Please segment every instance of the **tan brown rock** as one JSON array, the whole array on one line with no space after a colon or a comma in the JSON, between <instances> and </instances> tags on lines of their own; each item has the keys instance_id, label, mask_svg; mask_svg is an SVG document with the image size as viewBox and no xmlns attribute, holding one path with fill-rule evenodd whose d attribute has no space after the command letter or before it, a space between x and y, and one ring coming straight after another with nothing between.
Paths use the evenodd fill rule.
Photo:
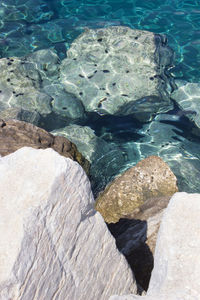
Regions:
<instances>
[{"instance_id":1,"label":"tan brown rock","mask_svg":"<svg viewBox=\"0 0 200 300\"><path fill-rule=\"evenodd\" d=\"M26 122L15 120L7 120L9 121L0 120L0 155L3 156L7 155L25 146L31 147L37 149L42 149L51 148L58 152L61 155L72 159L78 162L83 168L88 175L89 169L90 164L82 155L77 149L75 145L67 139L63 137L59 136L54 136L43 129Z\"/></svg>"},{"instance_id":2,"label":"tan brown rock","mask_svg":"<svg viewBox=\"0 0 200 300\"><path fill-rule=\"evenodd\" d=\"M116 223L121 218L130 218L134 216L134 214L140 211L140 207L152 199L160 198L173 195L174 193L178 191L177 184L177 179L168 166L160 157L155 156L151 156L141 161L135 166L126 171L107 186L105 190L98 198L96 202L96 208L101 214L107 223Z\"/></svg>"}]
</instances>

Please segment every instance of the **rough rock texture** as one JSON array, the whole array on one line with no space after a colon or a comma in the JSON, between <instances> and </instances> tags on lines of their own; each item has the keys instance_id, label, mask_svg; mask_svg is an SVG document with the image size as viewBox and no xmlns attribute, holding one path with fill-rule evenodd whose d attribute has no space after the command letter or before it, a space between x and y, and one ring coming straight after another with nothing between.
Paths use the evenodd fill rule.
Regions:
<instances>
[{"instance_id":1,"label":"rough rock texture","mask_svg":"<svg viewBox=\"0 0 200 300\"><path fill-rule=\"evenodd\" d=\"M63 156L68 157L78 162L83 167L87 174L89 174L89 170L90 164L82 155L77 149L75 145L64 137L56 137L46 131L45 130L28 123L16 120L10 120L6 121L0 120L0 152L1 156L7 155L25 146L32 147L38 149L52 148L53 149Z\"/></svg>"},{"instance_id":2,"label":"rough rock texture","mask_svg":"<svg viewBox=\"0 0 200 300\"><path fill-rule=\"evenodd\" d=\"M85 126L81 126L74 124L72 125L52 131L51 133L55 135L60 135L65 137L71 141L76 145L78 149L91 164L90 171L91 178L91 182L95 195L100 191L104 189L108 182L112 180L115 175L120 172L120 168L125 164L125 158L122 152L118 146L113 143L109 143L100 138L96 136L94 131L89 127Z\"/></svg>"},{"instance_id":3,"label":"rough rock texture","mask_svg":"<svg viewBox=\"0 0 200 300\"><path fill-rule=\"evenodd\" d=\"M167 90L169 90L169 80L164 72L171 63L173 54L168 45L165 37L146 31L133 30L127 27L117 26L87 31L75 40L68 52L68 57L61 62L56 52L50 49L43 49L22 57L0 58L1 75L0 82L0 112L12 108L17 108L27 112L20 120L33 122L33 115L37 114L39 120L34 119L34 123L46 129L51 130L75 123L83 123L87 117L87 112L102 114L123 115L135 115L141 119L149 118L152 113L168 110L172 105ZM34 31L38 25L34 24ZM20 113L16 116L20 118Z\"/></svg>"},{"instance_id":4,"label":"rough rock texture","mask_svg":"<svg viewBox=\"0 0 200 300\"><path fill-rule=\"evenodd\" d=\"M74 41L67 53L67 58L62 61L61 68L61 80L67 92L73 94L76 98L81 100L87 112L97 112L101 114L128 115L128 114L151 113L168 110L171 104L167 90L168 80L164 71L171 64L173 55L171 49L168 48L166 38L160 35L145 31L138 30L120 26L111 26L111 27L92 30L87 30Z\"/></svg>"},{"instance_id":5,"label":"rough rock texture","mask_svg":"<svg viewBox=\"0 0 200 300\"><path fill-rule=\"evenodd\" d=\"M113 235L115 236L118 249L124 254L127 255L131 254L132 250L138 248L142 243L146 242L150 249L152 253L154 253L157 235L157 234L164 209L167 207L170 197L166 197L157 198L153 199L153 198L145 202L145 204L140 206L139 209L132 214L131 218L127 219L120 219L119 222L115 223L108 224L108 226Z\"/></svg>"},{"instance_id":6,"label":"rough rock texture","mask_svg":"<svg viewBox=\"0 0 200 300\"><path fill-rule=\"evenodd\" d=\"M149 283L151 274L153 267L153 256L155 248L157 236L164 209L167 205L171 197L163 197L161 198L151 199L139 208L141 210L132 215L132 219L120 219L120 221L114 224L112 223L108 225L109 229L115 238L117 247L126 257L135 275L136 280L139 285L145 290L147 290Z\"/></svg>"},{"instance_id":7,"label":"rough rock texture","mask_svg":"<svg viewBox=\"0 0 200 300\"><path fill-rule=\"evenodd\" d=\"M51 149L39 150L25 147L7 156L0 159L0 232L1 236L0 243L0 296L1 300L15 299L26 300L55 299L66 300L97 299L106 300L114 293L123 294L136 293L136 285L132 273L127 264L124 257L117 251L114 240L108 230L100 214L96 212L93 207L94 202L88 179L81 167L70 159L61 156Z\"/></svg>"},{"instance_id":8,"label":"rough rock texture","mask_svg":"<svg viewBox=\"0 0 200 300\"><path fill-rule=\"evenodd\" d=\"M185 84L181 86L176 90L172 93L171 97L175 100L181 109L188 112L187 116L194 122L199 129L200 129L200 83L185 83Z\"/></svg>"},{"instance_id":9,"label":"rough rock texture","mask_svg":"<svg viewBox=\"0 0 200 300\"><path fill-rule=\"evenodd\" d=\"M17 57L5 58L0 59L1 78L0 79L0 112L9 108L18 108L29 112L23 120L31 122L31 115L35 113L39 114L40 118L47 123L49 118L54 118L54 120L49 120L50 123L54 122L54 127L63 119L65 120L65 124L70 121L84 118L84 111L83 106L79 100L74 98L74 96L66 92L58 80L59 75L60 61L57 55L54 51L49 49L37 51L27 56L20 58Z\"/></svg>"},{"instance_id":10,"label":"rough rock texture","mask_svg":"<svg viewBox=\"0 0 200 300\"><path fill-rule=\"evenodd\" d=\"M176 178L168 166L161 158L155 156L151 156L141 161L135 166L126 171L120 176L115 179L112 183L107 186L105 190L98 198L96 204L96 209L100 212L107 223L116 223L121 218L129 218L134 215L135 212L139 210L139 207L152 198L158 198L172 195L177 191Z\"/></svg>"},{"instance_id":11,"label":"rough rock texture","mask_svg":"<svg viewBox=\"0 0 200 300\"><path fill-rule=\"evenodd\" d=\"M200 213L200 194L176 193L171 199L163 217L158 236L155 254L155 261L149 288L148 295L169 293L185 291L186 293L195 296L200 296L200 283L199 279L200 269L199 261L200 257L199 253L200 241L199 237L200 225L199 221Z\"/></svg>"},{"instance_id":12,"label":"rough rock texture","mask_svg":"<svg viewBox=\"0 0 200 300\"><path fill-rule=\"evenodd\" d=\"M0 96L0 111L11 107L16 107L33 112L36 111L45 116L51 113L51 97L40 90L42 79L37 64L33 61L31 61L29 55L29 59L23 58L4 58L0 59L0 67L1 71L0 88L1 91ZM49 50L47 51L53 55L52 51ZM43 58L41 52L40 50L41 58ZM43 52L46 50L42 50Z\"/></svg>"},{"instance_id":13,"label":"rough rock texture","mask_svg":"<svg viewBox=\"0 0 200 300\"><path fill-rule=\"evenodd\" d=\"M198 298L192 297L191 299L191 295L185 295L182 293L178 293L180 294L174 295L175 294L169 295L170 294L165 295L153 296L137 296L133 295L119 296L112 296L108 299L111 300L198 300Z\"/></svg>"},{"instance_id":14,"label":"rough rock texture","mask_svg":"<svg viewBox=\"0 0 200 300\"><path fill-rule=\"evenodd\" d=\"M111 297L110 300L140 299L143 300L163 300L167 299L174 300L199 300L200 291L199 272L200 274L199 253L200 241L199 237L200 225L199 221L200 213L200 194L176 193L171 199L163 217L158 235L155 253L154 266L150 282L149 288L145 297L125 296L118 297L116 296Z\"/></svg>"}]
</instances>

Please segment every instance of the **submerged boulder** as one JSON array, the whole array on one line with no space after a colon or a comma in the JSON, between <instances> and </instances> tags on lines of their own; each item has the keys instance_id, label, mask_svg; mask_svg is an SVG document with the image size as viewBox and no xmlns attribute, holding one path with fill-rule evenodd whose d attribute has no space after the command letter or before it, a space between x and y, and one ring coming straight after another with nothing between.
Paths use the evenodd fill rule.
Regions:
<instances>
[{"instance_id":1,"label":"submerged boulder","mask_svg":"<svg viewBox=\"0 0 200 300\"><path fill-rule=\"evenodd\" d=\"M160 114L155 117L154 120L147 124L144 124L142 128L137 132L143 136L142 140L137 144L139 153L142 153L142 159L144 155L148 156L155 155L161 157L169 166L178 179L178 187L180 191L184 191L189 193L200 192L199 177L200 179L200 162L199 158L200 148L199 138L193 130L198 128L187 120L188 112L186 111L178 110L176 114Z\"/></svg>"},{"instance_id":2,"label":"submerged boulder","mask_svg":"<svg viewBox=\"0 0 200 300\"><path fill-rule=\"evenodd\" d=\"M132 295L122 296L113 296L108 299L112 300L162 300L178 300L199 299L200 291L200 284L199 280L200 272L199 256L200 241L199 237L200 225L199 221L200 215L200 194L189 194L182 192L184 193L176 193L171 199L163 217L159 231L156 246L154 262L154 267L151 278L148 291L146 296L140 297Z\"/></svg>"},{"instance_id":3,"label":"submerged boulder","mask_svg":"<svg viewBox=\"0 0 200 300\"><path fill-rule=\"evenodd\" d=\"M107 28L94 29L88 29L75 40L67 52L67 58L62 61L61 66L61 80L67 92L72 94L83 103L86 111L91 112L96 112L100 114L125 115L140 115L149 114L169 110L171 103L167 89L169 84L169 80L164 71L171 65L173 56L172 50L167 45L167 41L165 37L151 32L143 31L121 26L112 26Z\"/></svg>"},{"instance_id":4,"label":"submerged boulder","mask_svg":"<svg viewBox=\"0 0 200 300\"><path fill-rule=\"evenodd\" d=\"M188 82L178 87L178 89L174 91L171 95L172 99L174 99L180 108L187 113L188 118L195 123L198 128L200 129L200 83L190 83Z\"/></svg>"},{"instance_id":5,"label":"submerged boulder","mask_svg":"<svg viewBox=\"0 0 200 300\"><path fill-rule=\"evenodd\" d=\"M51 100L52 100L50 96L41 91L41 84L42 82L41 73L45 74L44 70L39 69L36 62L31 60L30 56L26 58L19 58L15 57L11 58L4 58L0 59L0 67L1 71L0 88L1 91L0 96L0 111L4 110L8 108L16 107L33 112L35 111L39 113L43 116L50 114L52 110L51 107ZM39 54L42 54L41 51L44 52L45 50L41 50ZM55 63L55 59L51 62ZM53 52L49 50L52 54L53 56Z\"/></svg>"},{"instance_id":6,"label":"submerged boulder","mask_svg":"<svg viewBox=\"0 0 200 300\"><path fill-rule=\"evenodd\" d=\"M95 135L94 130L87 126L82 126L74 124L58 129L51 132L52 134L66 137L68 139L74 143L77 147L77 148L91 164L90 171L90 176L91 182L95 195L104 188L110 180L112 180L115 175L120 172L120 168L121 169L125 162L125 158L120 148L116 144L107 142L103 139Z\"/></svg>"},{"instance_id":7,"label":"submerged boulder","mask_svg":"<svg viewBox=\"0 0 200 300\"><path fill-rule=\"evenodd\" d=\"M117 251L114 240L99 213L93 209L94 201L91 191L89 181L82 168L75 162L70 159L61 156L51 149L39 150L26 147L0 159L0 232L1 236L0 243L0 259L1 263L0 276L0 299L16 299L31 300L35 299L86 300L100 299L106 300L114 293L123 294L136 293L137 287L131 271L122 254Z\"/></svg>"},{"instance_id":8,"label":"submerged boulder","mask_svg":"<svg viewBox=\"0 0 200 300\"><path fill-rule=\"evenodd\" d=\"M116 223L121 218L131 218L134 213L140 210L140 207L147 201L153 198L159 198L172 195L178 191L176 178L168 166L160 157L151 156L141 161L135 166L126 171L107 186L103 193L100 194L96 202L96 209L100 212L107 223Z\"/></svg>"},{"instance_id":9,"label":"submerged boulder","mask_svg":"<svg viewBox=\"0 0 200 300\"><path fill-rule=\"evenodd\" d=\"M12 119L14 119L24 121L29 121L29 123L36 125L38 125L40 118L40 114L36 111L31 111L23 110L22 108L16 107L11 107L1 111L0 112L0 119L2 119L6 121Z\"/></svg>"},{"instance_id":10,"label":"submerged boulder","mask_svg":"<svg viewBox=\"0 0 200 300\"><path fill-rule=\"evenodd\" d=\"M83 168L89 175L89 168L90 164L77 149L75 145L71 142L65 138L60 136L56 137L44 130L38 127L28 123L16 120L10 120L6 121L0 120L0 155L3 156L7 155L25 146L34 148L38 149L42 149L51 148L58 152L61 155L72 159L78 162Z\"/></svg>"},{"instance_id":11,"label":"submerged boulder","mask_svg":"<svg viewBox=\"0 0 200 300\"><path fill-rule=\"evenodd\" d=\"M15 57L0 59L0 67L2 75L0 79L0 112L12 108L17 108L29 112L20 119L31 123L33 114L39 114L38 122L33 123L37 125L41 122L51 123L55 126L64 122L67 123L84 118L84 109L81 101L65 91L58 79L59 75L60 60L55 52L49 49L44 50L40 50L21 58ZM20 118L20 114L16 117Z\"/></svg>"}]
</instances>

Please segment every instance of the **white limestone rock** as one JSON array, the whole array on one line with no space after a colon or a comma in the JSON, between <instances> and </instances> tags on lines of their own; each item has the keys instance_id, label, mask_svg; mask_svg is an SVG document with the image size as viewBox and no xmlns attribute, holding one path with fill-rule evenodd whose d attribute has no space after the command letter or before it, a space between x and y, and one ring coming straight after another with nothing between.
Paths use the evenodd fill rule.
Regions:
<instances>
[{"instance_id":1,"label":"white limestone rock","mask_svg":"<svg viewBox=\"0 0 200 300\"><path fill-rule=\"evenodd\" d=\"M111 300L198 300L198 298L192 298L189 296L186 297L188 298L182 298L185 296L182 294L178 294L180 295L168 295L150 296L137 296L133 295L121 296L112 296L108 299Z\"/></svg>"},{"instance_id":2,"label":"white limestone rock","mask_svg":"<svg viewBox=\"0 0 200 300\"><path fill-rule=\"evenodd\" d=\"M200 239L199 235L200 229L200 194L176 193L171 199L163 218L158 235L157 243L155 251L155 261L149 288L148 291L148 295L162 294L166 293L171 294L176 292L181 293L184 289L187 294L199 296L200 294L200 283L199 279L200 275L200 251L199 253L200 245Z\"/></svg>"},{"instance_id":3,"label":"white limestone rock","mask_svg":"<svg viewBox=\"0 0 200 300\"><path fill-rule=\"evenodd\" d=\"M0 159L0 261L0 300L26 300L57 299L61 300L102 299L107 300L113 293L122 294L136 293L136 285L132 273L127 264L124 257L117 251L114 240L108 231L102 217L93 208L93 199L89 181L83 170L78 164L71 160L63 157L51 149L37 150L30 148L23 148L13 153Z\"/></svg>"},{"instance_id":4,"label":"white limestone rock","mask_svg":"<svg viewBox=\"0 0 200 300\"><path fill-rule=\"evenodd\" d=\"M152 300L198 300L200 293L200 283L199 279L200 275L200 254L199 250L200 246L200 239L199 235L200 229L200 194L188 194L183 192L181 193L177 193L172 197L168 206L164 214L158 235L155 253L154 267L151 278L148 291L147 292L147 296L139 297L133 295L121 296L114 296L110 297L110 300L127 300L131 299Z\"/></svg>"}]
</instances>

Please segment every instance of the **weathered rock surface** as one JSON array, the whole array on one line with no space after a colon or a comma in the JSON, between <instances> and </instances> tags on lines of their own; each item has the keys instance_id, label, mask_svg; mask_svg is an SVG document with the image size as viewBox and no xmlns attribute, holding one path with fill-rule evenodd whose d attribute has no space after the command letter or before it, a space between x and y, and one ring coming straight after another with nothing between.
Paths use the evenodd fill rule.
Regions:
<instances>
[{"instance_id":1,"label":"weathered rock surface","mask_svg":"<svg viewBox=\"0 0 200 300\"><path fill-rule=\"evenodd\" d=\"M181 109L189 113L186 115L194 122L199 129L200 129L200 83L186 83L180 87L172 93L171 97L175 100Z\"/></svg>"},{"instance_id":2,"label":"weathered rock surface","mask_svg":"<svg viewBox=\"0 0 200 300\"><path fill-rule=\"evenodd\" d=\"M120 172L120 168L125 164L125 158L122 152L118 146L113 143L109 143L100 138L96 136L94 130L87 126L81 126L74 124L58 129L51 132L52 134L66 137L76 145L78 149L83 155L91 164L90 171L91 178L91 183L96 195L99 191L103 190L110 180L112 180L115 175Z\"/></svg>"},{"instance_id":3,"label":"weathered rock surface","mask_svg":"<svg viewBox=\"0 0 200 300\"><path fill-rule=\"evenodd\" d=\"M41 91L41 81L42 83L41 73L37 67L37 65L34 61L30 61L30 55L29 58L4 58L0 59L1 78L0 83L0 111L12 107L16 107L33 112L36 111L45 116L51 113L51 97ZM45 52L45 50L40 50L41 58L44 58L41 52ZM48 50L52 55L54 55L52 51ZM45 73L45 71L42 72Z\"/></svg>"},{"instance_id":4,"label":"weathered rock surface","mask_svg":"<svg viewBox=\"0 0 200 300\"><path fill-rule=\"evenodd\" d=\"M174 295L175 294L169 295L170 294L165 295L153 296L141 296L130 295L122 296L112 296L108 299L111 300L198 300L198 298L191 297L191 295L186 295L182 293L181 293Z\"/></svg>"},{"instance_id":5,"label":"weathered rock surface","mask_svg":"<svg viewBox=\"0 0 200 300\"><path fill-rule=\"evenodd\" d=\"M115 224L112 223L108 225L111 232L115 238L117 247L125 256L135 275L136 280L139 285L145 290L147 290L149 283L151 274L153 267L153 256L155 248L157 236L164 209L167 205L171 197L160 197L162 198L151 199L139 208L141 210L132 215L132 219L121 219Z\"/></svg>"},{"instance_id":6,"label":"weathered rock surface","mask_svg":"<svg viewBox=\"0 0 200 300\"><path fill-rule=\"evenodd\" d=\"M199 236L200 226L199 222L200 212L200 194L189 194L182 192L184 193L177 193L172 197L163 217L158 235L156 246L154 262L154 267L151 278L149 288L147 292L147 296L140 297L132 295L122 296L116 296L110 297L110 300L127 300L131 299L152 300L167 300L165 299L174 300L199 300L200 290L199 273L200 275L199 253L200 241Z\"/></svg>"},{"instance_id":7,"label":"weathered rock surface","mask_svg":"<svg viewBox=\"0 0 200 300\"><path fill-rule=\"evenodd\" d=\"M41 299L58 299L62 300L93 299L107 300L114 293L123 294L136 293L136 286L132 273L127 264L124 257L117 251L114 240L108 230L101 216L93 208L94 202L89 181L81 167L70 159L61 156L51 149L39 150L28 148L23 148L13 153L0 159L0 232L1 236L0 243L0 259L1 263L0 274L0 296L1 300L16 299L26 300Z\"/></svg>"},{"instance_id":8,"label":"weathered rock surface","mask_svg":"<svg viewBox=\"0 0 200 300\"><path fill-rule=\"evenodd\" d=\"M112 26L107 28L93 29L87 30L74 41L67 53L67 58L62 61L61 66L61 80L67 92L72 94L83 103L86 111L91 112L96 112L100 114L124 115L152 113L163 111L167 111L171 106L171 102L166 88L169 83L164 71L171 64L173 55L171 50L167 45L166 37L146 31L142 31L121 26Z\"/></svg>"},{"instance_id":9,"label":"weathered rock surface","mask_svg":"<svg viewBox=\"0 0 200 300\"><path fill-rule=\"evenodd\" d=\"M54 136L46 131L29 123L24 122L16 120L10 120L6 121L0 120L0 152L1 156L7 155L25 146L32 147L38 149L52 148L53 149L63 156L68 157L76 161L83 167L87 174L89 174L89 169L90 165L88 161L82 155L77 149L75 145L71 142L65 138L60 136Z\"/></svg>"},{"instance_id":10,"label":"weathered rock surface","mask_svg":"<svg viewBox=\"0 0 200 300\"><path fill-rule=\"evenodd\" d=\"M121 219L116 223L107 224L110 230L116 239L116 243L118 248L123 254L127 255L131 254L132 250L135 250L145 242L146 242L150 249L152 253L154 253L156 242L157 235L161 220L164 209L167 207L170 197L165 197L150 199L144 204L139 207L138 211L135 211L129 219Z\"/></svg>"},{"instance_id":11,"label":"weathered rock surface","mask_svg":"<svg viewBox=\"0 0 200 300\"><path fill-rule=\"evenodd\" d=\"M151 156L141 161L135 166L126 171L107 186L105 190L98 198L96 202L96 209L100 212L107 223L116 223L121 218L129 218L133 216L135 212L139 212L139 207L152 198L159 198L173 195L174 193L178 191L176 179L175 175L172 172L169 167L161 158L155 156Z\"/></svg>"},{"instance_id":12,"label":"weathered rock surface","mask_svg":"<svg viewBox=\"0 0 200 300\"><path fill-rule=\"evenodd\" d=\"M135 115L139 118L144 119L153 113L168 110L172 104L169 97L167 86L169 87L169 80L164 71L171 65L173 55L171 49L167 47L167 42L165 37L147 31L133 30L127 27L117 26L101 29L89 30L82 34L73 42L71 47L68 51L68 57L61 62L56 52L50 49L43 49L22 57L0 58L1 75L0 82L0 111L6 110L10 108L17 108L27 112L21 120L31 122L33 114L37 114L40 118L36 124L50 130L68 125L72 123L83 123L87 117L87 112L102 114L123 115ZM40 26L36 24L32 27Z\"/></svg>"},{"instance_id":13,"label":"weathered rock surface","mask_svg":"<svg viewBox=\"0 0 200 300\"><path fill-rule=\"evenodd\" d=\"M0 59L1 78L0 79L0 111L1 111L11 108L18 108L30 112L26 116L25 121L31 122L31 115L37 113L43 121L54 123L55 127L59 122L59 118L61 124L65 119L65 124L74 120L84 119L84 109L82 104L79 99L75 99L74 96L66 92L58 80L59 74L60 62L59 58L55 52L49 49L44 50L40 50L21 58L15 57Z\"/></svg>"}]
</instances>

